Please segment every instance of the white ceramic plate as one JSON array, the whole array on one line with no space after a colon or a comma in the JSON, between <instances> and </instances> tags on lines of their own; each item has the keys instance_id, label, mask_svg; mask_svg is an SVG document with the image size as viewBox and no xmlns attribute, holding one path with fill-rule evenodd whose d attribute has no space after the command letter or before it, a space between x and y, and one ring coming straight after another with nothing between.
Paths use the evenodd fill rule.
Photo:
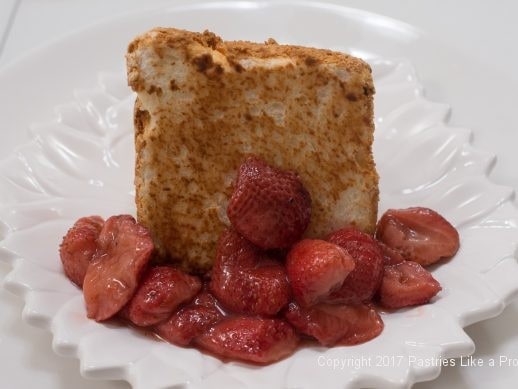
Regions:
<instances>
[{"instance_id":1,"label":"white ceramic plate","mask_svg":"<svg viewBox=\"0 0 518 389\"><path fill-rule=\"evenodd\" d=\"M259 369L236 363L223 364L194 350L181 349L152 340L128 328L99 324L86 320L80 292L62 275L57 250L62 235L78 216L96 213L104 215L126 212L133 213L132 168L131 97L120 74L103 74L95 89L76 91L74 101L58 107L56 121L32 127L30 142L19 149L0 166L2 259L14 264L14 269L6 280L6 287L25 298L24 321L53 331L53 348L58 354L80 358L83 376L105 379L126 379L136 387L155 388L184 384L189 387L327 387L406 387L412 383L436 377L440 369L437 357L453 357L473 352L473 344L461 329L466 325L498 314L517 291L518 269L514 257L518 219L516 210L509 201L512 190L493 185L486 176L494 157L471 149L469 131L447 127L448 107L426 101L410 64L405 62L373 60L377 87L376 114L377 126L375 152L381 178L382 208L423 205L438 209L460 228L463 247L454 260L433 272L445 288L433 304L384 316L386 328L382 336L362 346L329 349L305 348L281 363ZM394 33L391 39L411 39L416 33L407 26L382 18L338 7L315 5L235 3L182 7L160 13L154 12L99 29L130 36L158 23L200 29L207 26L229 38L265 39L261 29L268 20L271 35L283 42L308 44L345 50L370 58L380 56L375 47L387 42L387 31ZM308 14L314 20L322 18L330 30L308 35L297 20L308 20ZM336 29L348 35L347 43L337 38ZM240 15L236 25L227 23ZM120 51L104 55L122 55Z\"/></svg>"}]
</instances>

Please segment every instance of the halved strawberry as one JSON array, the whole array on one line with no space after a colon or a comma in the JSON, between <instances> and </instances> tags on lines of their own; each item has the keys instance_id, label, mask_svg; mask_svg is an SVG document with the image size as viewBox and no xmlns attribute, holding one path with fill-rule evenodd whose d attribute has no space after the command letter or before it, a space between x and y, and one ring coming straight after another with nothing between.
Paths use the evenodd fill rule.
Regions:
<instances>
[{"instance_id":1,"label":"halved strawberry","mask_svg":"<svg viewBox=\"0 0 518 389\"><path fill-rule=\"evenodd\" d=\"M424 266L432 264L443 258L448 258L452 256L456 253L460 246L459 235L456 229L444 218L439 214L431 209L420 207L403 209L390 209L382 216L378 223L376 233L376 238L390 247L400 252L405 259L416 262Z\"/></svg>"},{"instance_id":2,"label":"halved strawberry","mask_svg":"<svg viewBox=\"0 0 518 389\"><path fill-rule=\"evenodd\" d=\"M215 298L209 292L201 292L194 302L182 308L176 312L167 320L159 324L155 328L156 333L167 341L174 344L182 346L187 346L195 339L207 331L210 327L224 318L222 313L217 306Z\"/></svg>"},{"instance_id":3,"label":"halved strawberry","mask_svg":"<svg viewBox=\"0 0 518 389\"><path fill-rule=\"evenodd\" d=\"M391 266L385 268L384 276L379 291L380 304L388 308L399 308L427 303L432 298L441 290L441 286L428 271L416 262L404 261L404 262Z\"/></svg>"},{"instance_id":4,"label":"halved strawberry","mask_svg":"<svg viewBox=\"0 0 518 389\"><path fill-rule=\"evenodd\" d=\"M216 258L213 266L210 285L210 290L226 308L237 313L243 313L269 315L274 315L287 305L289 299L290 291L284 267L278 262L268 257L243 237L233 230L225 230L218 243Z\"/></svg>"},{"instance_id":5,"label":"halved strawberry","mask_svg":"<svg viewBox=\"0 0 518 389\"><path fill-rule=\"evenodd\" d=\"M269 165L261 159L255 156L249 156L241 165L233 193L228 204L227 214L234 228L248 240L263 249L288 248L300 238L308 226L311 213L311 201L310 194L304 187L295 173L277 169Z\"/></svg>"},{"instance_id":6,"label":"halved strawberry","mask_svg":"<svg viewBox=\"0 0 518 389\"><path fill-rule=\"evenodd\" d=\"M105 221L99 216L90 216L78 219L73 226L69 229L62 242L59 250L64 272L67 277L78 286L82 287L85 275L88 267L97 249L97 239Z\"/></svg>"},{"instance_id":7,"label":"halved strawberry","mask_svg":"<svg viewBox=\"0 0 518 389\"><path fill-rule=\"evenodd\" d=\"M116 314L131 298L137 289L140 278L150 259L154 248L149 231L143 226L137 223L133 217L129 215L111 216L106 222L105 222L97 240L98 246L95 256L89 265L84 280L83 289L87 312L87 316L98 321L106 320Z\"/></svg>"},{"instance_id":8,"label":"halved strawberry","mask_svg":"<svg viewBox=\"0 0 518 389\"><path fill-rule=\"evenodd\" d=\"M400 252L386 245L385 243L378 241L377 243L381 250L383 255L384 262L384 266L389 266L398 264L406 260L403 257Z\"/></svg>"},{"instance_id":9,"label":"halved strawberry","mask_svg":"<svg viewBox=\"0 0 518 389\"><path fill-rule=\"evenodd\" d=\"M189 275L178 269L168 266L156 266L150 268L144 275L137 290L125 308L127 318L133 323L138 326L148 326L156 324L166 319L175 311L177 307L193 299L201 288L201 282L198 277Z\"/></svg>"},{"instance_id":10,"label":"halved strawberry","mask_svg":"<svg viewBox=\"0 0 518 389\"><path fill-rule=\"evenodd\" d=\"M221 357L252 362L262 364L271 363L291 355L295 351L299 338L291 326L283 320L244 316L238 316L225 319L218 323L197 339L196 343L205 349Z\"/></svg>"},{"instance_id":11,"label":"halved strawberry","mask_svg":"<svg viewBox=\"0 0 518 389\"><path fill-rule=\"evenodd\" d=\"M354 318L351 316L351 322L348 333L339 340L337 344L349 346L355 345L369 341L380 335L384 328L384 324L382 319L376 310L370 304L363 304L354 307Z\"/></svg>"},{"instance_id":12,"label":"halved strawberry","mask_svg":"<svg viewBox=\"0 0 518 389\"><path fill-rule=\"evenodd\" d=\"M348 275L354 269L355 265L354 261L348 253L341 247L332 243L321 240L304 239L295 244L287 255L286 264L286 270L294 298L301 306L306 307L313 305L325 298L332 292L340 288Z\"/></svg>"},{"instance_id":13,"label":"halved strawberry","mask_svg":"<svg viewBox=\"0 0 518 389\"><path fill-rule=\"evenodd\" d=\"M382 253L376 241L369 235L351 227L339 230L331 234L327 240L344 248L353 259L355 263L355 267L347 277L341 288L332 293L327 300L328 302L350 304L359 304L371 300L379 287L383 273L384 262Z\"/></svg>"},{"instance_id":14,"label":"halved strawberry","mask_svg":"<svg viewBox=\"0 0 518 389\"><path fill-rule=\"evenodd\" d=\"M363 304L355 305L329 304L318 304L308 308L303 308L295 303L290 303L287 310L286 315L287 320L301 333L314 337L321 344L325 346L332 346L336 344L356 344L364 342L373 338L379 335L383 328L383 323L375 309L368 305Z\"/></svg>"}]
</instances>

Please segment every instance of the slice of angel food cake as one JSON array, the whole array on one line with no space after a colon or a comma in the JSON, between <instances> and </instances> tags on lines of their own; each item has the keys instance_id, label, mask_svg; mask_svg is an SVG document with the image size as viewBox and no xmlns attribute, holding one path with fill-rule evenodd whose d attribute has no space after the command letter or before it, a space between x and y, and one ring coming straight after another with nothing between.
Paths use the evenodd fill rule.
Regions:
<instances>
[{"instance_id":1,"label":"slice of angel food cake","mask_svg":"<svg viewBox=\"0 0 518 389\"><path fill-rule=\"evenodd\" d=\"M322 237L345 225L353 225L365 232L372 233L375 228L378 200L378 179L372 154L373 132L373 95L375 91L369 65L353 56L328 50L277 44L272 38L263 44L244 41L225 41L211 32L198 33L169 28L156 28L136 38L129 46L127 57L129 86L138 94L134 110L136 154L135 184L138 221L150 230L159 255L179 264L187 271L206 272L213 264L218 239L229 222L226 212L239 167L247 155L255 155L276 168L295 172L311 196L311 218L304 237Z\"/></svg>"}]
</instances>

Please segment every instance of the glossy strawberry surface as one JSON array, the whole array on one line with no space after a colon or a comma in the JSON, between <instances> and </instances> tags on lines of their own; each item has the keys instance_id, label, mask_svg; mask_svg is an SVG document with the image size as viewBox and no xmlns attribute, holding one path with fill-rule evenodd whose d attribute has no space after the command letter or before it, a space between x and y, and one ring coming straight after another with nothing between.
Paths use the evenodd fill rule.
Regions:
<instances>
[{"instance_id":1,"label":"glossy strawberry surface","mask_svg":"<svg viewBox=\"0 0 518 389\"><path fill-rule=\"evenodd\" d=\"M379 287L383 273L384 260L383 255L376 241L369 235L351 227L336 231L329 236L327 240L344 248L353 259L355 263L355 269L348 275L341 288L330 294L328 301L333 303L358 304L371 300Z\"/></svg>"},{"instance_id":2,"label":"glossy strawberry surface","mask_svg":"<svg viewBox=\"0 0 518 389\"><path fill-rule=\"evenodd\" d=\"M306 307L313 305L328 297L330 293L340 288L347 277L355 267L355 263L346 250L339 246L332 243L321 240L306 239L300 241L292 247L287 256L286 263L286 270L294 298L301 306Z\"/></svg>"},{"instance_id":3,"label":"glossy strawberry surface","mask_svg":"<svg viewBox=\"0 0 518 389\"><path fill-rule=\"evenodd\" d=\"M84 280L83 289L87 312L87 316L98 321L106 320L116 314L131 299L137 288L142 274L151 258L154 247L149 231L144 227L136 222L134 218L128 215L111 216L104 224L97 240L97 251L87 270Z\"/></svg>"},{"instance_id":4,"label":"glossy strawberry surface","mask_svg":"<svg viewBox=\"0 0 518 389\"><path fill-rule=\"evenodd\" d=\"M438 213L428 208L418 207L403 209L390 209L384 213L378 223L376 231L376 238L390 247L400 252L405 259L416 262L424 266L427 266L436 262L443 258L448 258L454 255L459 248L460 244L459 234L455 228L443 217Z\"/></svg>"},{"instance_id":5,"label":"glossy strawberry surface","mask_svg":"<svg viewBox=\"0 0 518 389\"><path fill-rule=\"evenodd\" d=\"M201 289L201 282L198 277L187 274L180 270L169 266L156 266L148 269L142 278L138 288L133 296L125 308L125 316L134 324L140 326L148 326L156 324L168 318L180 305L191 301Z\"/></svg>"},{"instance_id":6,"label":"glossy strawberry surface","mask_svg":"<svg viewBox=\"0 0 518 389\"><path fill-rule=\"evenodd\" d=\"M350 318L351 321L348 333L338 341L339 345L351 346L363 343L372 340L381 334L384 328L383 320L374 307L369 304L363 304L353 307L353 313Z\"/></svg>"},{"instance_id":7,"label":"glossy strawberry surface","mask_svg":"<svg viewBox=\"0 0 518 389\"><path fill-rule=\"evenodd\" d=\"M213 266L210 287L211 292L215 295L225 308L237 313L273 315L280 311L288 303L290 291L284 266L277 261L273 260L235 231L230 229L222 234L217 247L216 259Z\"/></svg>"},{"instance_id":8,"label":"glossy strawberry surface","mask_svg":"<svg viewBox=\"0 0 518 389\"><path fill-rule=\"evenodd\" d=\"M90 216L78 219L64 237L59 249L60 257L65 275L73 282L82 288L84 279L87 269L97 250L97 239L105 221L99 216Z\"/></svg>"},{"instance_id":9,"label":"glossy strawberry surface","mask_svg":"<svg viewBox=\"0 0 518 389\"><path fill-rule=\"evenodd\" d=\"M336 344L350 345L365 342L379 335L383 328L383 322L375 309L368 305L319 304L308 308L303 308L295 303L290 303L286 315L287 320L300 332L315 338L322 346L332 346Z\"/></svg>"},{"instance_id":10,"label":"glossy strawberry surface","mask_svg":"<svg viewBox=\"0 0 518 389\"><path fill-rule=\"evenodd\" d=\"M218 323L197 339L197 344L203 348L220 357L247 361L262 364L271 363L291 355L296 349L299 339L292 327L285 320L246 316L237 316L228 318Z\"/></svg>"},{"instance_id":11,"label":"glossy strawberry surface","mask_svg":"<svg viewBox=\"0 0 518 389\"><path fill-rule=\"evenodd\" d=\"M441 289L440 283L425 269L418 263L410 261L405 261L398 264L386 267L381 285L379 291L379 299L382 306L389 308L400 308L428 303Z\"/></svg>"},{"instance_id":12,"label":"glossy strawberry surface","mask_svg":"<svg viewBox=\"0 0 518 389\"><path fill-rule=\"evenodd\" d=\"M377 243L381 250L383 256L384 262L384 266L386 266L395 265L404 261L405 261L404 257L402 256L400 252L390 247L384 243L379 241Z\"/></svg>"},{"instance_id":13,"label":"glossy strawberry surface","mask_svg":"<svg viewBox=\"0 0 518 389\"><path fill-rule=\"evenodd\" d=\"M210 327L224 318L220 309L218 308L216 299L207 292L202 292L195 300L194 302L182 308L176 312L169 318L155 327L156 333L168 342L181 346L186 346L192 343L192 341L210 329Z\"/></svg>"}]
</instances>

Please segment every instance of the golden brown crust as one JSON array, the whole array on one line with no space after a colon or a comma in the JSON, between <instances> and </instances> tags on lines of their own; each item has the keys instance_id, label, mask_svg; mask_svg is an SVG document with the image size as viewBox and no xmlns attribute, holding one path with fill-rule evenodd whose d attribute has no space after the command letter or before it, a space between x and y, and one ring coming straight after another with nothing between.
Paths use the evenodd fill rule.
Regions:
<instances>
[{"instance_id":1,"label":"golden brown crust","mask_svg":"<svg viewBox=\"0 0 518 389\"><path fill-rule=\"evenodd\" d=\"M185 268L206 271L212 264L217 238L224 227L226 202L231 192L235 173L245 154L255 153L277 167L296 171L311 194L313 202L312 220L307 232L308 236L321 237L346 224L355 224L363 230L373 232L377 217L378 181L371 150L373 139L373 86L370 68L365 62L351 56L327 50L277 44L273 40L263 44L242 41L224 42L211 32L195 33L181 30L158 28L136 38L128 48L128 83L138 94L135 110L136 173L135 178L138 219L150 228L160 253L179 261Z\"/></svg>"}]
</instances>

